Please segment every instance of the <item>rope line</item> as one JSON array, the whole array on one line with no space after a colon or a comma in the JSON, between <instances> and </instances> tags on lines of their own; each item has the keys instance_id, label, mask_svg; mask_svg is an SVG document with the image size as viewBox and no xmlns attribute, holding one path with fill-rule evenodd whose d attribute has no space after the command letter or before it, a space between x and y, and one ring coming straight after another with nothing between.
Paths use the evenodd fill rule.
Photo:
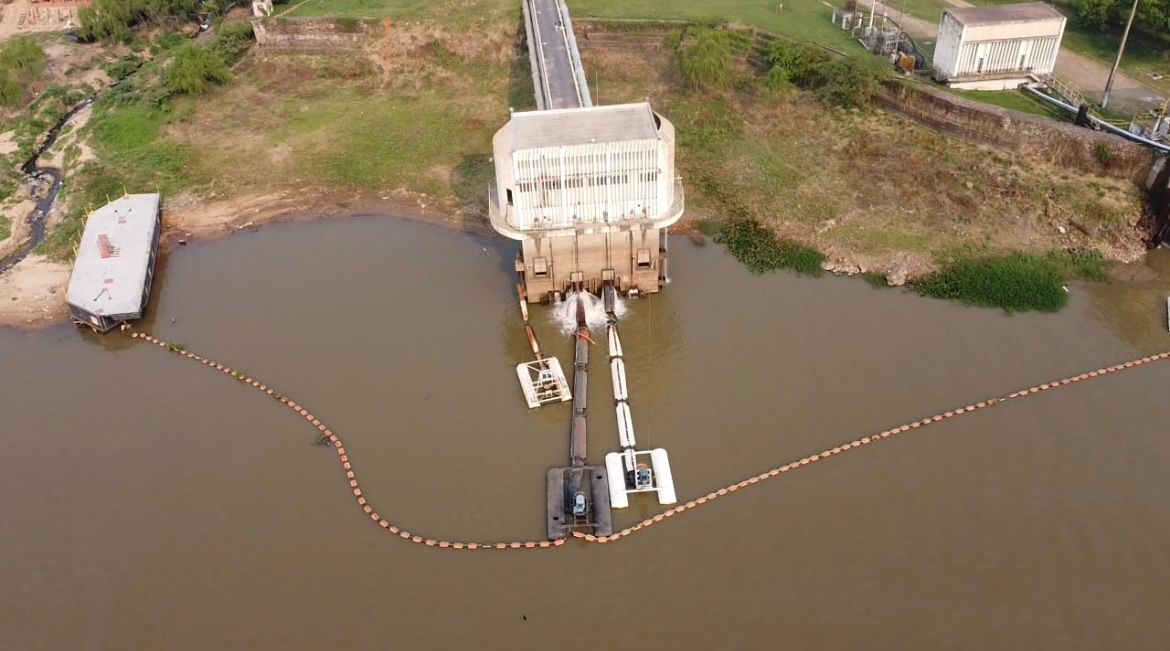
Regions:
<instances>
[{"instance_id":1,"label":"rope line","mask_svg":"<svg viewBox=\"0 0 1170 651\"><path fill-rule=\"evenodd\" d=\"M812 464L877 442L899 434L962 416L1009 401L1022 398L1170 358L1169 351L1021 390L999 398L988 399L854 440L771 469L737 483L729 485L645 519L634 525L608 536L597 536L573 530L572 537L591 543L610 543L637 533L677 515L759 483ZM565 539L515 542L451 542L419 536L392 524L369 503L362 491L343 443L327 426L301 405L255 379L212 360L197 355L179 346L144 333L134 332L130 336L147 342L221 372L272 397L302 417L319 432L321 443L326 443L334 448L356 502L366 516L387 533L416 544L443 549L476 551L491 550L544 549L563 546Z\"/></svg>"}]
</instances>

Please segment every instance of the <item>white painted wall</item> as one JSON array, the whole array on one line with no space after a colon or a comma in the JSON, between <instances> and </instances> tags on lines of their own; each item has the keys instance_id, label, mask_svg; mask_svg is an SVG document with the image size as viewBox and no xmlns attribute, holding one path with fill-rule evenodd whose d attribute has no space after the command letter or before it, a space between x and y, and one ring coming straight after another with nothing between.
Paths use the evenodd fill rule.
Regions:
<instances>
[{"instance_id":1,"label":"white painted wall","mask_svg":"<svg viewBox=\"0 0 1170 651\"><path fill-rule=\"evenodd\" d=\"M969 27L964 26L948 13L944 13L941 23L934 62L935 77L942 81L1004 75L1017 72L1024 78L1030 73L1051 74L1054 69L1066 20L1062 18Z\"/></svg>"},{"instance_id":2,"label":"white painted wall","mask_svg":"<svg viewBox=\"0 0 1170 651\"><path fill-rule=\"evenodd\" d=\"M660 117L659 138L653 139L600 142L509 151L507 127L497 134L495 152L499 206L506 211L509 225L524 231L568 228L584 224L612 224L618 221L659 219L672 208L674 201L674 126Z\"/></svg>"}]
</instances>

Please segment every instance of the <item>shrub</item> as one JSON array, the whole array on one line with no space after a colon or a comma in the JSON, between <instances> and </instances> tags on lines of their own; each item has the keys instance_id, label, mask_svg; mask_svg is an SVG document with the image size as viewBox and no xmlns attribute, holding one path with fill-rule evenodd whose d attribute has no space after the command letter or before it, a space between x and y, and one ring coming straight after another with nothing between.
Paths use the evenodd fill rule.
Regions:
<instances>
[{"instance_id":1,"label":"shrub","mask_svg":"<svg viewBox=\"0 0 1170 651\"><path fill-rule=\"evenodd\" d=\"M823 274L822 264L825 259L824 255L814 249L786 240L779 239L774 232L753 219L734 219L723 224L715 238L716 242L725 244L733 255L747 266L749 270L756 274L779 269L789 269L801 274L816 276Z\"/></svg>"},{"instance_id":2,"label":"shrub","mask_svg":"<svg viewBox=\"0 0 1170 651\"><path fill-rule=\"evenodd\" d=\"M217 38L209 48L214 52L229 66L240 60L253 43L253 28L251 22L237 22L233 23L221 24L217 29Z\"/></svg>"},{"instance_id":3,"label":"shrub","mask_svg":"<svg viewBox=\"0 0 1170 651\"><path fill-rule=\"evenodd\" d=\"M224 83L230 79L230 73L224 60L216 53L189 43L179 48L166 74L168 88L175 93L196 95L208 91L213 83Z\"/></svg>"},{"instance_id":4,"label":"shrub","mask_svg":"<svg viewBox=\"0 0 1170 651\"><path fill-rule=\"evenodd\" d=\"M680 67L688 82L694 87L725 88L731 83L733 70L731 45L728 39L719 37L719 33L707 31L702 33L695 41L680 50Z\"/></svg>"},{"instance_id":5,"label":"shrub","mask_svg":"<svg viewBox=\"0 0 1170 651\"><path fill-rule=\"evenodd\" d=\"M1066 270L1049 258L1017 253L1006 255L981 258L963 257L953 261L941 270L919 280L914 286L916 291L925 296L959 301L978 306L1001 308L1009 312L1028 311L1057 312L1067 303L1067 293L1063 286L1066 279Z\"/></svg>"},{"instance_id":6,"label":"shrub","mask_svg":"<svg viewBox=\"0 0 1170 651\"><path fill-rule=\"evenodd\" d=\"M828 53L822 49L811 44L778 40L770 46L766 57L771 67L769 77L781 78L799 86L808 87L818 79L819 70L831 60Z\"/></svg>"},{"instance_id":7,"label":"shrub","mask_svg":"<svg viewBox=\"0 0 1170 651\"><path fill-rule=\"evenodd\" d=\"M14 107L23 104L25 100L25 92L29 83L39 78L44 74L47 63L46 55L40 45L29 37L17 36L8 40L0 49L0 105Z\"/></svg>"},{"instance_id":8,"label":"shrub","mask_svg":"<svg viewBox=\"0 0 1170 651\"><path fill-rule=\"evenodd\" d=\"M89 41L101 40L129 43L133 38L132 26L141 22L157 23L174 18L187 18L193 16L197 5L197 0L95 0L92 4L79 10L80 36Z\"/></svg>"},{"instance_id":9,"label":"shrub","mask_svg":"<svg viewBox=\"0 0 1170 651\"><path fill-rule=\"evenodd\" d=\"M816 85L819 96L828 103L843 107L865 106L880 89L882 80L889 75L889 67L884 59L867 54L860 54L832 61L818 68Z\"/></svg>"},{"instance_id":10,"label":"shrub","mask_svg":"<svg viewBox=\"0 0 1170 651\"><path fill-rule=\"evenodd\" d=\"M13 107L20 106L24 101L24 95L25 85L0 72L0 105L7 107Z\"/></svg>"},{"instance_id":11,"label":"shrub","mask_svg":"<svg viewBox=\"0 0 1170 651\"><path fill-rule=\"evenodd\" d=\"M26 82L32 81L42 76L45 71L47 63L47 58L41 46L29 37L17 36L7 41L0 50L0 70L19 81Z\"/></svg>"}]
</instances>

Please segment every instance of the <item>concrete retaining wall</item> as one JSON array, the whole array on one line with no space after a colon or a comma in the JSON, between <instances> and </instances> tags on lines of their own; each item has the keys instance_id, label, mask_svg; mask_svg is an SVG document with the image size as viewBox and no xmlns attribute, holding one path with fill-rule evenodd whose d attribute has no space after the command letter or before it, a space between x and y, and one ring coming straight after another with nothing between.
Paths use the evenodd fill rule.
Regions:
<instances>
[{"instance_id":1,"label":"concrete retaining wall","mask_svg":"<svg viewBox=\"0 0 1170 651\"><path fill-rule=\"evenodd\" d=\"M385 37L389 30L389 21L325 18L293 18L272 17L253 19L253 25L258 45L261 49L272 51L324 53L358 51L371 42Z\"/></svg>"},{"instance_id":2,"label":"concrete retaining wall","mask_svg":"<svg viewBox=\"0 0 1170 651\"><path fill-rule=\"evenodd\" d=\"M932 87L918 84L889 82L877 98L878 103L915 121L961 137L986 143L1050 161L1073 170L1105 174L1144 182L1157 155L1151 150L1116 136L1023 113L971 101Z\"/></svg>"}]
</instances>

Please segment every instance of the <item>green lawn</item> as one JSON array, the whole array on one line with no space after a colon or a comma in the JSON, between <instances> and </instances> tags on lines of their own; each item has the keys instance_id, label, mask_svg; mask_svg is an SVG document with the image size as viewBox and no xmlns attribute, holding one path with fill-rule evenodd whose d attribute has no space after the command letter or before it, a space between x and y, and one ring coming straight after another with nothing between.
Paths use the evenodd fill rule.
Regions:
<instances>
[{"instance_id":1,"label":"green lawn","mask_svg":"<svg viewBox=\"0 0 1170 651\"><path fill-rule=\"evenodd\" d=\"M820 42L838 46L849 46L852 42L848 35L831 23L832 9L820 0L784 0L782 9L778 9L780 3L775 0L643 0L637 3L626 0L566 0L574 17L698 19L716 17L753 26L797 39Z\"/></svg>"},{"instance_id":2,"label":"green lawn","mask_svg":"<svg viewBox=\"0 0 1170 651\"><path fill-rule=\"evenodd\" d=\"M1007 91L964 91L952 89L940 85L935 87L941 88L963 98L1004 108L1050 118L1061 118L1068 117L1064 113L1045 103L1019 90Z\"/></svg>"},{"instance_id":3,"label":"green lawn","mask_svg":"<svg viewBox=\"0 0 1170 651\"><path fill-rule=\"evenodd\" d=\"M425 21L452 25L456 26L514 16L517 21L521 11L520 0L309 0L299 6L292 0L289 6L295 8L283 15L294 17L317 17L321 16L362 18L367 17L389 17L395 20Z\"/></svg>"}]
</instances>

